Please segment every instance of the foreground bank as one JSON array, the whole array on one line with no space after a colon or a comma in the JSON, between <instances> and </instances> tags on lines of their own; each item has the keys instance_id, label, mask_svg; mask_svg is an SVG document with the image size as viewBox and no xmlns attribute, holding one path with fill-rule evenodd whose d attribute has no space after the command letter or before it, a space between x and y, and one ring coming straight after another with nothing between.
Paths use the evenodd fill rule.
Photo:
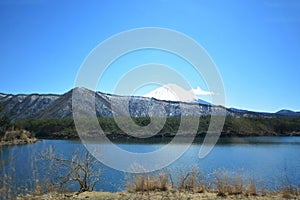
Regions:
<instances>
[{"instance_id":1,"label":"foreground bank","mask_svg":"<svg viewBox=\"0 0 300 200\"><path fill-rule=\"evenodd\" d=\"M122 192L105 192L93 191L93 188L85 188L85 190L81 189L77 192L70 193L57 190L53 190L49 192L44 193L37 186L35 191L29 195L19 197L20 200L35 199L53 200L64 199L108 199L113 200L122 199L120 200L136 199L147 200L145 199L158 200L164 199L167 200L187 199L185 200L198 199L248 199L252 200L257 199L264 199L268 200L275 199L300 199L300 186L296 187L289 183L283 184L280 188L273 190L267 190L263 184L258 184L258 181L251 178L244 177L238 174L231 176L224 172L215 172L215 177L212 182L207 181L202 177L197 169L194 169L185 174L180 174L175 181L168 172L132 174L128 176L126 183L127 187L127 190Z\"/></svg>"},{"instance_id":2,"label":"foreground bank","mask_svg":"<svg viewBox=\"0 0 300 200\"><path fill-rule=\"evenodd\" d=\"M159 200L163 199L168 200L176 200L180 199L184 200L201 199L209 200L218 199L234 199L263 200L286 199L300 199L300 194L293 194L285 192L276 192L270 193L263 195L249 195L245 194L231 195L225 195L221 196L216 192L209 192L197 193L185 191L171 190L170 191L138 192L135 193L125 192L112 193L108 192L86 192L78 194L76 193L65 193L67 194L52 193L41 195L34 196L30 195L27 196L19 197L20 200L35 199L53 200L68 199L73 199L71 200L80 199L88 199L111 200L119 200L138 199L145 200L150 198L152 200Z\"/></svg>"}]
</instances>

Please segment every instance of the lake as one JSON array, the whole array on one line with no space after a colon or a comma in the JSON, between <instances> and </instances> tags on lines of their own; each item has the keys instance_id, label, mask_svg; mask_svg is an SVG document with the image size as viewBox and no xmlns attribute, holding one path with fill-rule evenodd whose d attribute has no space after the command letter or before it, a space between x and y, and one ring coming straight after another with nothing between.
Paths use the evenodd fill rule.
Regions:
<instances>
[{"instance_id":1,"label":"lake","mask_svg":"<svg viewBox=\"0 0 300 200\"><path fill-rule=\"evenodd\" d=\"M280 188L281 184L288 182L296 186L300 185L300 137L248 137L244 138L221 138L210 154L203 159L199 159L198 155L202 140L197 138L189 149L177 160L168 167L170 173L175 174L181 171L189 171L193 165L197 165L201 172L209 179L209 175L215 170L221 170L230 173L242 173L245 177L254 178L258 181L263 181L266 187L270 189ZM35 176L32 168L40 164L40 160L35 160L35 155L52 146L55 152L60 153L70 158L72 153L77 150L83 150L84 147L79 140L43 140L43 141L30 145L8 146L2 147L0 156L1 162L5 161L4 166L5 169L14 169L14 175L17 179L16 186L23 184L28 184ZM96 190L110 191L112 192L126 190L126 178L128 174L108 167L102 164L98 164L102 168L101 182L96 186ZM118 146L124 149L135 152L146 152L163 147L168 141L164 139L156 139L152 141L144 142L140 143L135 141L123 139L115 142ZM174 149L181 144L173 144ZM75 190L77 186L71 186ZM110 145L108 144L98 144L101 145Z\"/></svg>"}]
</instances>

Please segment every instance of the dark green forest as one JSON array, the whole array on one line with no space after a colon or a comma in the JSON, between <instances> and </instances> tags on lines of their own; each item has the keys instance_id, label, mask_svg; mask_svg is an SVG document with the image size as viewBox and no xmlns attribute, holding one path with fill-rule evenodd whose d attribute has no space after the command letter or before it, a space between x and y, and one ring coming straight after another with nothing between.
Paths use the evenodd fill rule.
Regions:
<instances>
[{"instance_id":1,"label":"dark green forest","mask_svg":"<svg viewBox=\"0 0 300 200\"><path fill-rule=\"evenodd\" d=\"M0 104L0 140L4 135L4 134L7 130L11 128L11 120L9 116L5 115L1 115L3 108L1 102Z\"/></svg>"},{"instance_id":2,"label":"dark green forest","mask_svg":"<svg viewBox=\"0 0 300 200\"><path fill-rule=\"evenodd\" d=\"M296 135L300 135L300 117L278 118L244 118L226 117L224 127L221 136L273 136ZM77 138L78 136L75 127L74 122L72 118L65 118L63 119L34 119L15 122L12 126L18 129L25 129L34 133L37 138ZM157 124L163 127L156 135L158 137L162 136L171 137L175 135L179 128L182 118L178 117L171 117L166 119L165 124L163 119L156 118ZM187 117L184 118L183 130L185 130L184 135L189 135L190 126L189 123L192 124L199 119L199 124L197 132L197 136L204 136L208 128L210 120L210 116L199 117L201 118ZM106 135L123 137L121 136L127 136L118 126L114 119L115 118L98 118L99 124ZM131 118L137 125L144 126L148 125L151 122L149 117L142 117L138 118ZM129 120L124 118L119 120Z\"/></svg>"}]
</instances>

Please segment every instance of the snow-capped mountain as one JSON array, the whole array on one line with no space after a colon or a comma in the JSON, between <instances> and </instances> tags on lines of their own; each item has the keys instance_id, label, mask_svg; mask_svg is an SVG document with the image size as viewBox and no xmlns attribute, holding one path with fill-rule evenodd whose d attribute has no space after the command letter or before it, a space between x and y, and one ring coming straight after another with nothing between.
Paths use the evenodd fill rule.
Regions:
<instances>
[{"instance_id":1,"label":"snow-capped mountain","mask_svg":"<svg viewBox=\"0 0 300 200\"><path fill-rule=\"evenodd\" d=\"M7 115L14 121L33 119L50 118L72 118L72 110L73 92L76 91L87 96L95 97L95 104L96 112L98 117L114 117L113 113L116 112L120 116L128 116L129 111L130 116L137 117L153 116L157 117L190 116L209 116L214 108L215 112L226 110L226 115L236 117L254 117L258 118L265 117L279 117L300 116L300 112L296 112L283 110L276 113L267 113L253 112L245 110L238 110L233 108L229 109L214 105L207 104L200 100L195 98L199 93L196 95L175 85L168 85L157 89L146 95L149 97L154 97L156 99L137 96L123 96L96 92L83 88L75 88L63 94L6 94L0 93L0 102L3 107L2 115ZM202 104L199 108L199 112L195 112L195 106L188 103L184 104L185 112L181 113L181 106L178 100L183 101ZM151 109L160 107L163 105L165 109ZM112 101L113 101L115 110L112 110ZM165 102L164 100L168 100L170 102Z\"/></svg>"},{"instance_id":2,"label":"snow-capped mountain","mask_svg":"<svg viewBox=\"0 0 300 200\"><path fill-rule=\"evenodd\" d=\"M175 84L168 84L160 87L144 95L144 97L153 98L160 100L173 101L177 101L191 103L198 103L210 105L211 104L207 102L198 98L197 95L198 95L205 92L206 95L211 93L202 90L198 87L199 88L189 90L189 91L184 89L181 87Z\"/></svg>"}]
</instances>

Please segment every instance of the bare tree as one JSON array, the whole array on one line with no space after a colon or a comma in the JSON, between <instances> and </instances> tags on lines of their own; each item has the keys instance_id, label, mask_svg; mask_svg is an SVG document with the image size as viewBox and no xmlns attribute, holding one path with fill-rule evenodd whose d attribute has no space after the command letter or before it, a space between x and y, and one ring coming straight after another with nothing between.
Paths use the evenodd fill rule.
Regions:
<instances>
[{"instance_id":1,"label":"bare tree","mask_svg":"<svg viewBox=\"0 0 300 200\"><path fill-rule=\"evenodd\" d=\"M60 156L54 155L52 153L48 153L48 158L51 162L52 170L54 166L56 172L55 183L59 185L61 188L65 188L69 182L74 182L78 183L80 188L78 192L93 191L97 183L99 183L101 174L101 170L99 166L99 162L85 149L84 151L80 153L74 152L71 159L64 158L61 154Z\"/></svg>"}]
</instances>

